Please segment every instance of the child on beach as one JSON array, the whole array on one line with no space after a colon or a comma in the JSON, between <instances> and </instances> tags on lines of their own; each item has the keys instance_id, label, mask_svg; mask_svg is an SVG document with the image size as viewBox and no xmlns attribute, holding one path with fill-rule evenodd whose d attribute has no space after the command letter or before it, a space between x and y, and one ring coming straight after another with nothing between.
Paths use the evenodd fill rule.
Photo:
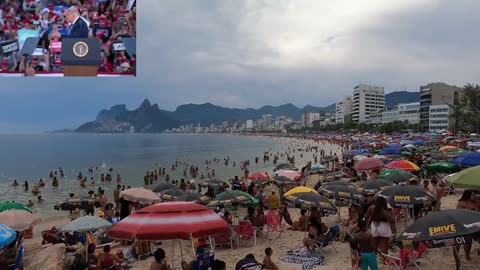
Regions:
<instances>
[{"instance_id":1,"label":"child on beach","mask_svg":"<svg viewBox=\"0 0 480 270\"><path fill-rule=\"evenodd\" d=\"M361 259L359 251L359 247L358 243L355 239L351 239L350 242L351 260L352 270L358 270L360 265Z\"/></svg>"},{"instance_id":2,"label":"child on beach","mask_svg":"<svg viewBox=\"0 0 480 270\"><path fill-rule=\"evenodd\" d=\"M265 250L265 256L262 265L263 265L263 269L277 270L279 269L277 265L272 261L271 257L273 254L273 250L271 247L267 247Z\"/></svg>"},{"instance_id":3,"label":"child on beach","mask_svg":"<svg viewBox=\"0 0 480 270\"><path fill-rule=\"evenodd\" d=\"M359 220L357 225L360 232L354 235L354 239L358 244L358 251L360 254L361 264L361 270L368 270L369 267L372 270L378 270L378 266L375 251L374 253L373 243L374 239L371 233L367 233L367 226L365 221Z\"/></svg>"}]
</instances>

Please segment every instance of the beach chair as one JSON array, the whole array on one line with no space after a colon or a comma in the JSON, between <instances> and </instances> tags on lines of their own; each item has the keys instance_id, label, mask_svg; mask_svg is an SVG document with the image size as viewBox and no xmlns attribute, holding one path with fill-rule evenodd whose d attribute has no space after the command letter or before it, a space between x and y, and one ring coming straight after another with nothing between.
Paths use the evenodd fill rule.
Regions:
<instances>
[{"instance_id":1,"label":"beach chair","mask_svg":"<svg viewBox=\"0 0 480 270\"><path fill-rule=\"evenodd\" d=\"M325 248L329 246L333 248L336 253L338 252L333 244L336 237L340 230L340 227L337 225L333 225L335 226L330 227L328 231L325 234L325 239L322 241L318 241L314 244L313 249L314 250L318 249L319 253L325 256L323 250Z\"/></svg>"},{"instance_id":2,"label":"beach chair","mask_svg":"<svg viewBox=\"0 0 480 270\"><path fill-rule=\"evenodd\" d=\"M238 225L236 227L236 231L239 241L240 245L240 241L251 240L253 240L254 246L256 246L256 231L253 226L249 221L240 221Z\"/></svg>"},{"instance_id":3,"label":"beach chair","mask_svg":"<svg viewBox=\"0 0 480 270\"><path fill-rule=\"evenodd\" d=\"M419 270L419 264L418 260L423 258L427 260L431 263L433 264L434 262L434 260L430 259L427 255L428 249L425 244L421 243L420 243L417 249L410 249L410 251L408 254L410 261L410 263L417 267Z\"/></svg>"},{"instance_id":4,"label":"beach chair","mask_svg":"<svg viewBox=\"0 0 480 270\"><path fill-rule=\"evenodd\" d=\"M220 245L230 245L230 247L233 251L234 247L234 246L239 247L239 239L236 233L233 229L234 228L230 227L230 231L229 233L213 235L212 237L214 241L215 245L215 246Z\"/></svg>"},{"instance_id":5,"label":"beach chair","mask_svg":"<svg viewBox=\"0 0 480 270\"><path fill-rule=\"evenodd\" d=\"M140 241L138 240L137 239L135 248L137 253L137 259L140 261L141 258L150 256L153 254L152 247L152 243L149 241Z\"/></svg>"},{"instance_id":6,"label":"beach chair","mask_svg":"<svg viewBox=\"0 0 480 270\"><path fill-rule=\"evenodd\" d=\"M24 249L23 245L19 247L15 263L14 270L18 270L21 269L23 260Z\"/></svg>"},{"instance_id":7,"label":"beach chair","mask_svg":"<svg viewBox=\"0 0 480 270\"><path fill-rule=\"evenodd\" d=\"M268 240L268 236L269 232L278 232L280 238L284 231L281 222L281 217L278 211L272 210L267 211L267 212L265 216L266 220L267 231L266 236Z\"/></svg>"},{"instance_id":8,"label":"beach chair","mask_svg":"<svg viewBox=\"0 0 480 270\"><path fill-rule=\"evenodd\" d=\"M391 269L401 270L408 267L410 264L410 255L411 251L406 249L401 249L398 255L396 256L388 254L385 254L381 252L380 253L384 260L386 267L387 265L386 270L393 270ZM419 269L418 264L414 264L417 268L418 269Z\"/></svg>"}]
</instances>

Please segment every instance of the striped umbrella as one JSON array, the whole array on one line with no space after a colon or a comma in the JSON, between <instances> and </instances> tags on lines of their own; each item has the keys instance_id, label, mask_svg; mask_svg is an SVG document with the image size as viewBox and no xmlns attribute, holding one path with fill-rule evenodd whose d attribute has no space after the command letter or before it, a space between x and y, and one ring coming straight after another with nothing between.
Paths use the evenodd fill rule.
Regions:
<instances>
[{"instance_id":1,"label":"striped umbrella","mask_svg":"<svg viewBox=\"0 0 480 270\"><path fill-rule=\"evenodd\" d=\"M292 179L294 179L302 175L297 171L289 170L280 170L275 173L279 176L283 176Z\"/></svg>"},{"instance_id":2,"label":"striped umbrella","mask_svg":"<svg viewBox=\"0 0 480 270\"><path fill-rule=\"evenodd\" d=\"M182 202L176 201L174 202L168 202L157 204L140 209L114 225L107 231L108 236L115 239L122 239L131 240L135 239L142 240L166 240L179 239L188 240L188 239L220 234L230 233L230 229L228 223L221 217L211 210L202 205L191 202Z\"/></svg>"},{"instance_id":3,"label":"striped umbrella","mask_svg":"<svg viewBox=\"0 0 480 270\"><path fill-rule=\"evenodd\" d=\"M263 179L267 178L268 180L269 176L266 173L258 172L256 173L255 173L249 176L248 178L253 180L256 179Z\"/></svg>"},{"instance_id":4,"label":"striped umbrella","mask_svg":"<svg viewBox=\"0 0 480 270\"><path fill-rule=\"evenodd\" d=\"M405 160L398 160L390 162L384 166L387 168L394 169L401 169L412 172L413 171L419 171L420 169L417 165L409 161Z\"/></svg>"},{"instance_id":5,"label":"striped umbrella","mask_svg":"<svg viewBox=\"0 0 480 270\"><path fill-rule=\"evenodd\" d=\"M355 170L359 171L370 170L380 168L384 166L384 162L377 158L369 157L371 158L366 158L359 161L354 165Z\"/></svg>"}]
</instances>

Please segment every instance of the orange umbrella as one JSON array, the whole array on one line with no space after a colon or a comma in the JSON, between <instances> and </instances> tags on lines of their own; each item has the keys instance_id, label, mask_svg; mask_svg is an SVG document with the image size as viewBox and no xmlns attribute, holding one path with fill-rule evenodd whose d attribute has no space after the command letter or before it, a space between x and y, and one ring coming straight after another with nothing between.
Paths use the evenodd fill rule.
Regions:
<instances>
[{"instance_id":1,"label":"orange umbrella","mask_svg":"<svg viewBox=\"0 0 480 270\"><path fill-rule=\"evenodd\" d=\"M458 147L453 146L449 145L445 146L444 146L439 149L440 152L453 151L458 150Z\"/></svg>"},{"instance_id":2,"label":"orange umbrella","mask_svg":"<svg viewBox=\"0 0 480 270\"><path fill-rule=\"evenodd\" d=\"M419 171L420 169L417 165L409 161L405 160L395 160L397 161L393 161L385 165L385 167L392 169L402 169L408 171Z\"/></svg>"}]
</instances>

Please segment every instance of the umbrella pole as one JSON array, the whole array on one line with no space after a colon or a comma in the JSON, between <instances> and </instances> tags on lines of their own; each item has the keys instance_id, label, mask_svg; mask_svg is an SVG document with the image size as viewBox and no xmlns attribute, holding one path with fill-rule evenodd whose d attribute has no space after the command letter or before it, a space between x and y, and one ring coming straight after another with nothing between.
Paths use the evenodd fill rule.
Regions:
<instances>
[{"instance_id":1,"label":"umbrella pole","mask_svg":"<svg viewBox=\"0 0 480 270\"><path fill-rule=\"evenodd\" d=\"M183 261L183 252L180 238L178 241L179 241L179 244L181 256L181 260Z\"/></svg>"},{"instance_id":2,"label":"umbrella pole","mask_svg":"<svg viewBox=\"0 0 480 270\"><path fill-rule=\"evenodd\" d=\"M309 221L311 216L311 212L309 209L308 214L308 218L307 225L305 229L304 236L305 239L307 235L308 226L309 228L308 224L311 222Z\"/></svg>"},{"instance_id":3,"label":"umbrella pole","mask_svg":"<svg viewBox=\"0 0 480 270\"><path fill-rule=\"evenodd\" d=\"M172 243L172 269L174 266L174 262L175 260L174 257L175 259L174 254L174 248L175 250L174 245L175 240L173 240Z\"/></svg>"}]
</instances>

